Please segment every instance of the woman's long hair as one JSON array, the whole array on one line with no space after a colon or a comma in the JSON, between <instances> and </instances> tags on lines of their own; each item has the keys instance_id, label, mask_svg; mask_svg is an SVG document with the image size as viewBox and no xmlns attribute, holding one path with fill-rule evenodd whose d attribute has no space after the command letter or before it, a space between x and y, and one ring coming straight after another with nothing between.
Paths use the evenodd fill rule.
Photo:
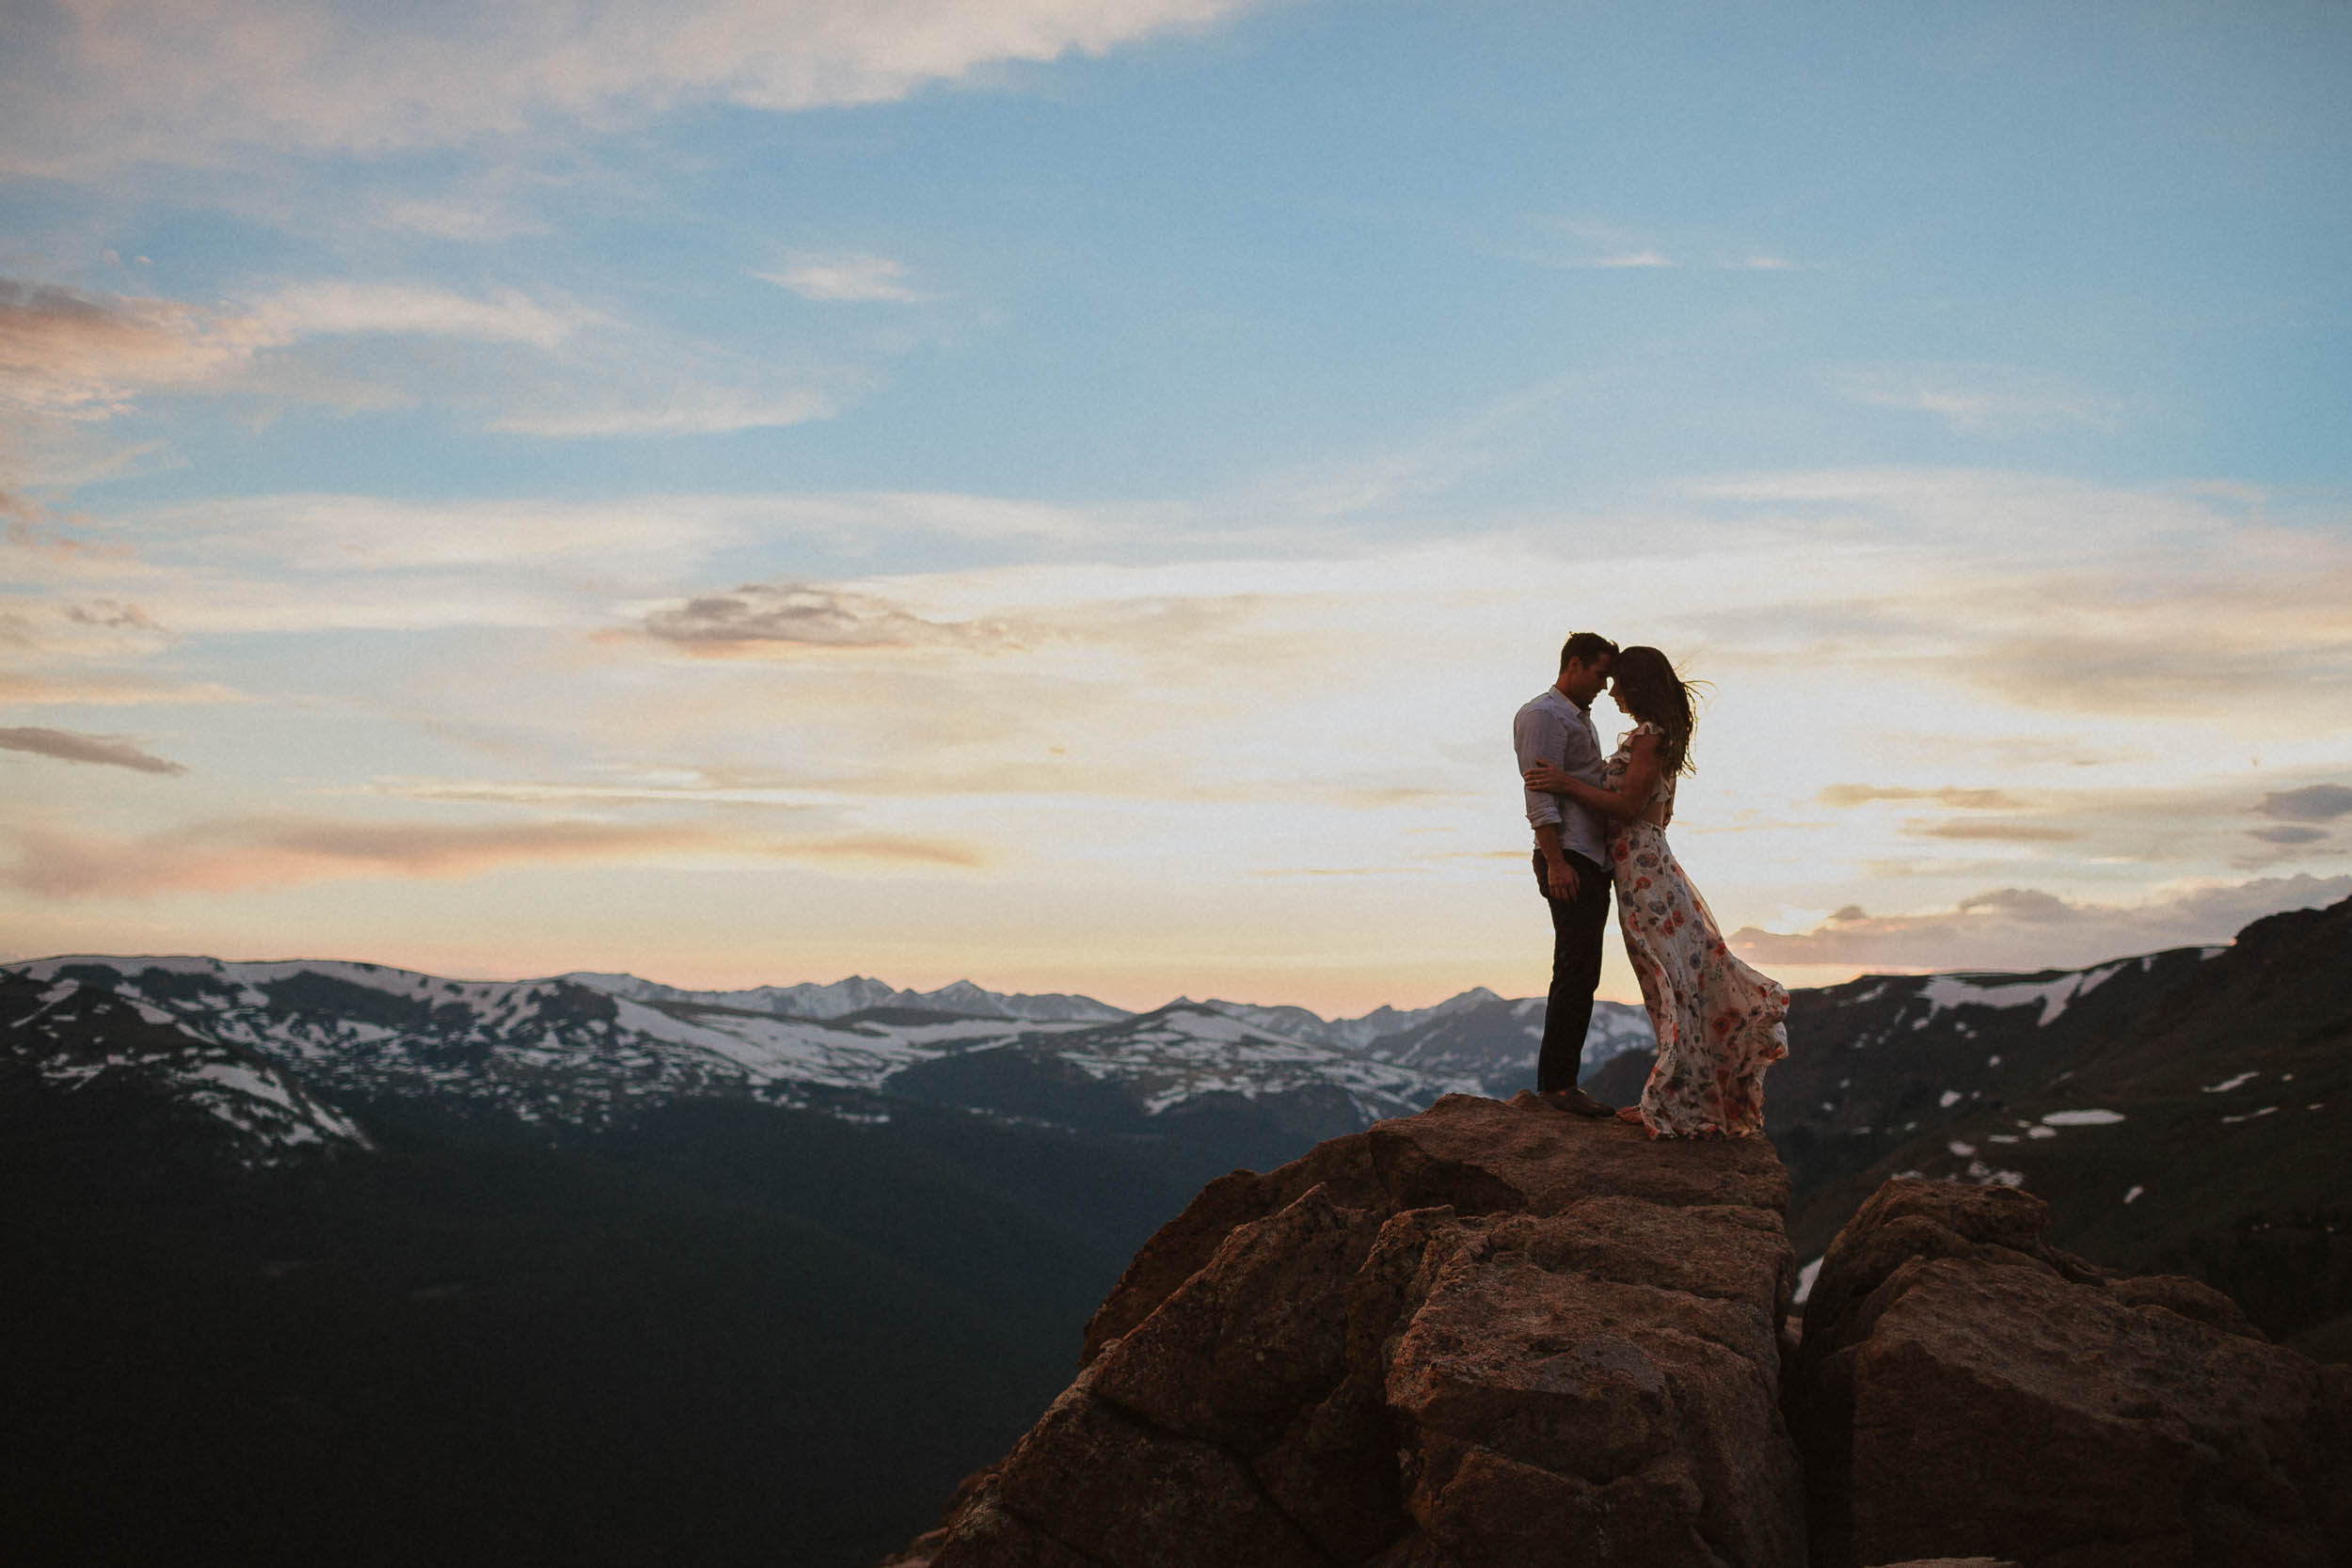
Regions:
<instances>
[{"instance_id":1,"label":"woman's long hair","mask_svg":"<svg viewBox=\"0 0 2352 1568\"><path fill-rule=\"evenodd\" d=\"M1664 731L1660 749L1661 768L1667 776L1695 771L1689 746L1695 721L1696 699L1703 684L1680 680L1666 656L1654 646L1637 645L1624 648L1613 661L1608 672L1629 712L1638 721L1656 723Z\"/></svg>"}]
</instances>

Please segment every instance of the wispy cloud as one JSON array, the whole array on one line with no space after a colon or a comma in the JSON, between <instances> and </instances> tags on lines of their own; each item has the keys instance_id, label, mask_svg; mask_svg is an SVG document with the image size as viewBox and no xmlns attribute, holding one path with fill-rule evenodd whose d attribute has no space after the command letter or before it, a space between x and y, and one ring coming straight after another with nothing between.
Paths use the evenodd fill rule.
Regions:
<instances>
[{"instance_id":1,"label":"wispy cloud","mask_svg":"<svg viewBox=\"0 0 2352 1568\"><path fill-rule=\"evenodd\" d=\"M2352 544L2341 507L2299 516L2270 499L2180 486L2108 487L2030 474L1919 469L1779 474L1706 483L1700 496L1754 507L1762 525L1871 543L1853 552L1810 546L1821 570L1851 571L1832 594L1780 594L1769 613L1720 621L1717 640L1771 639L1813 658L1865 659L1888 673L1930 671L2022 709L2113 720L2124 714L2183 716L2242 710L2251 690L2270 713L2340 711L2352 689L2352 624L2338 607L2352 600Z\"/></svg>"},{"instance_id":2,"label":"wispy cloud","mask_svg":"<svg viewBox=\"0 0 2352 1568\"><path fill-rule=\"evenodd\" d=\"M53 419L89 420L125 414L146 394L203 392L356 408L427 405L448 409L500 432L552 437L715 434L788 426L833 416L865 378L859 372L781 364L632 325L569 301L546 302L509 287L470 294L436 286L392 281L324 280L280 286L240 304L200 307L177 301L92 293L41 282L0 280L0 404ZM344 340L382 340L356 360Z\"/></svg>"},{"instance_id":3,"label":"wispy cloud","mask_svg":"<svg viewBox=\"0 0 2352 1568\"><path fill-rule=\"evenodd\" d=\"M687 0L669 6L631 3L587 8L543 0L444 14L432 27L349 0L290 11L218 0L146 9L134 28L106 4L61 5L52 26L24 29L0 75L0 95L12 104L0 136L0 168L66 175L133 161L199 165L240 148L369 154L465 144L485 136L522 137L543 123L622 125L686 103L727 102L773 112L889 101L1000 62L1049 60L1072 52L1098 55L1157 33L1205 26L1243 8L1241 0L1006 0L981 7L956 0L914 0L882 8L850 0L807 0L782 10L755 0Z\"/></svg>"},{"instance_id":4,"label":"wispy cloud","mask_svg":"<svg viewBox=\"0 0 2352 1568\"><path fill-rule=\"evenodd\" d=\"M841 406L838 397L817 388L800 388L777 393L683 384L669 390L608 397L583 396L572 387L560 388L540 406L499 415L487 420L488 429L514 434L563 438L729 434L744 430L785 428L834 416Z\"/></svg>"},{"instance_id":5,"label":"wispy cloud","mask_svg":"<svg viewBox=\"0 0 2352 1568\"><path fill-rule=\"evenodd\" d=\"M169 300L93 293L38 281L0 279L0 405L11 404L23 411L78 419L102 418L123 411L139 393L217 382L250 361L255 351L272 340L269 331L251 314L218 311Z\"/></svg>"},{"instance_id":6,"label":"wispy cloud","mask_svg":"<svg viewBox=\"0 0 2352 1568\"><path fill-rule=\"evenodd\" d=\"M2075 841L2085 836L2081 831L2050 825L1993 820L1954 819L1936 822L1924 822L1908 825L1905 832L1920 836L1952 840L2025 843L2057 843Z\"/></svg>"},{"instance_id":7,"label":"wispy cloud","mask_svg":"<svg viewBox=\"0 0 2352 1568\"><path fill-rule=\"evenodd\" d=\"M840 804L844 793L807 779L760 774L751 769L649 768L617 770L631 775L587 782L390 777L347 792L414 800L569 807L575 809L693 805L753 806L799 810Z\"/></svg>"},{"instance_id":8,"label":"wispy cloud","mask_svg":"<svg viewBox=\"0 0 2352 1568\"><path fill-rule=\"evenodd\" d=\"M939 297L913 287L904 262L872 254L850 253L825 256L794 254L778 269L755 273L755 277L776 284L808 300L832 302L922 303Z\"/></svg>"},{"instance_id":9,"label":"wispy cloud","mask_svg":"<svg viewBox=\"0 0 2352 1568\"><path fill-rule=\"evenodd\" d=\"M739 542L772 515L773 506L763 497L654 496L581 503L533 499L420 502L350 494L294 494L243 498L135 514L121 526L157 542L154 549L177 559L222 563L246 560L275 573L402 570L566 563L641 571L654 562L690 566L712 551Z\"/></svg>"},{"instance_id":10,"label":"wispy cloud","mask_svg":"<svg viewBox=\"0 0 2352 1568\"><path fill-rule=\"evenodd\" d=\"M2352 813L2352 788L2333 784L2320 784L2291 790L2267 793L2252 809L2261 815L2294 821L2330 821Z\"/></svg>"},{"instance_id":11,"label":"wispy cloud","mask_svg":"<svg viewBox=\"0 0 2352 1568\"><path fill-rule=\"evenodd\" d=\"M1910 915L1871 916L1856 906L1841 910L1808 930L1786 933L1743 927L1730 939L1740 951L1759 964L1837 965L1893 968L1978 968L2025 971L2078 966L2168 947L2225 942L2253 919L2281 911L2315 907L2352 895L2352 876L2323 878L2301 875L2197 888L2139 905L2074 902L2033 889L2007 888L1976 895L1948 909Z\"/></svg>"},{"instance_id":12,"label":"wispy cloud","mask_svg":"<svg viewBox=\"0 0 2352 1568\"><path fill-rule=\"evenodd\" d=\"M789 861L810 863L971 868L982 863L977 852L951 843L919 837L850 833L797 840L755 837L702 826L627 825L587 821L454 824L258 817L195 822L151 835L119 838L24 829L10 832L15 859L0 869L0 882L46 899L139 898L182 892L223 893L349 879L467 878L512 865L619 862L723 863Z\"/></svg>"},{"instance_id":13,"label":"wispy cloud","mask_svg":"<svg viewBox=\"0 0 2352 1568\"><path fill-rule=\"evenodd\" d=\"M2050 431L2073 425L2112 430L2121 420L2122 402L2066 384L2061 378L2008 365L1938 364L1855 366L1834 373L1831 383L1842 397L1858 404L1934 415L1963 434L1996 437Z\"/></svg>"},{"instance_id":14,"label":"wispy cloud","mask_svg":"<svg viewBox=\"0 0 2352 1568\"><path fill-rule=\"evenodd\" d=\"M1929 789L1851 784L1831 784L1820 792L1819 800L1824 805L1841 808L1880 801L1907 801L1932 800L1950 807L1971 810L2015 810L2023 803L2012 795L1999 789L1947 787Z\"/></svg>"},{"instance_id":15,"label":"wispy cloud","mask_svg":"<svg viewBox=\"0 0 2352 1568\"><path fill-rule=\"evenodd\" d=\"M205 307L165 299L96 293L38 281L0 279L0 395L35 410L90 418L121 412L139 392L241 386L258 355L310 337L357 335L437 337L554 348L595 316L578 309L548 308L510 288L480 297L421 285L328 281L289 286L240 306Z\"/></svg>"},{"instance_id":16,"label":"wispy cloud","mask_svg":"<svg viewBox=\"0 0 2352 1568\"><path fill-rule=\"evenodd\" d=\"M0 728L0 749L44 756L72 763L102 765L163 775L178 775L187 771L183 766L151 754L126 736L87 734L42 727Z\"/></svg>"},{"instance_id":17,"label":"wispy cloud","mask_svg":"<svg viewBox=\"0 0 2352 1568\"><path fill-rule=\"evenodd\" d=\"M1672 259L1654 249L1643 249L1602 255L1579 263L1583 266L1598 269L1672 268L1677 264Z\"/></svg>"},{"instance_id":18,"label":"wispy cloud","mask_svg":"<svg viewBox=\"0 0 2352 1568\"><path fill-rule=\"evenodd\" d=\"M947 644L998 649L1013 642L1004 626L986 623L949 623L924 619L880 596L814 584L783 582L745 584L727 594L700 596L647 615L643 625L647 635L700 654L737 654L814 648L873 648Z\"/></svg>"},{"instance_id":19,"label":"wispy cloud","mask_svg":"<svg viewBox=\"0 0 2352 1568\"><path fill-rule=\"evenodd\" d=\"M28 705L120 706L195 704L240 703L246 699L232 689L210 681L181 684L136 677L95 675L50 675L0 672L0 702Z\"/></svg>"},{"instance_id":20,"label":"wispy cloud","mask_svg":"<svg viewBox=\"0 0 2352 1568\"><path fill-rule=\"evenodd\" d=\"M414 501L344 493L253 496L142 510L83 525L76 534L31 540L9 573L24 588L0 592L0 649L74 659L154 654L177 641L241 632L299 633L337 627L420 630L466 626L612 628L713 594L704 565L724 552L758 546L803 559L861 562L880 550L922 550L935 543L1000 544L1015 549L1122 538L1135 526L1114 514L1001 498L944 493L750 494L623 495L607 500L466 499ZM961 638L967 646L995 645L989 612L910 611L932 624L976 623L960 633L924 632L928 646ZM781 629L792 616L763 623L755 612L732 639L694 616L663 625L711 644L751 641L751 631ZM24 700L72 701L66 685L24 685ZM771 594L758 612L781 610Z\"/></svg>"},{"instance_id":21,"label":"wispy cloud","mask_svg":"<svg viewBox=\"0 0 2352 1568\"><path fill-rule=\"evenodd\" d=\"M172 642L174 635L144 607L113 599L9 594L0 596L0 647L13 647L25 653L87 658L155 654Z\"/></svg>"},{"instance_id":22,"label":"wispy cloud","mask_svg":"<svg viewBox=\"0 0 2352 1568\"><path fill-rule=\"evenodd\" d=\"M494 290L483 296L470 296L444 288L396 282L319 281L288 286L256 301L251 311L278 342L319 335L412 335L523 343L545 349L554 348L598 317L578 308L547 306L512 288Z\"/></svg>"}]
</instances>

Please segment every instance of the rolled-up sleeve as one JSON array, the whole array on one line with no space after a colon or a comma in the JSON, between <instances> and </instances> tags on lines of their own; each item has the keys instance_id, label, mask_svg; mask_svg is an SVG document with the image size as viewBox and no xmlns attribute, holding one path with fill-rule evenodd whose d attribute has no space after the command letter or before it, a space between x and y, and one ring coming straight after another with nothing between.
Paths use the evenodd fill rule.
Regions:
<instances>
[{"instance_id":1,"label":"rolled-up sleeve","mask_svg":"<svg viewBox=\"0 0 2352 1568\"><path fill-rule=\"evenodd\" d=\"M1521 708L1514 723L1516 757L1521 773L1542 762L1559 766L1564 760L1567 736L1566 726L1559 715L1539 703ZM1527 819L1532 827L1559 824L1562 820L1562 798L1549 793L1523 788Z\"/></svg>"}]
</instances>

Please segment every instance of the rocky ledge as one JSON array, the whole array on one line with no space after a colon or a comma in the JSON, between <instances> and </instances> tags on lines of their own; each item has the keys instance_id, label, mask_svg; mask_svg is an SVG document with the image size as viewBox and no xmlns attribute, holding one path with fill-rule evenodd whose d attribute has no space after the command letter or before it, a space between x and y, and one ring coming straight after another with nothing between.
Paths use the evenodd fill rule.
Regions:
<instances>
[{"instance_id":1,"label":"rocky ledge","mask_svg":"<svg viewBox=\"0 0 2352 1568\"><path fill-rule=\"evenodd\" d=\"M2185 1279L2116 1280L2047 1246L2040 1203L2009 1190L1893 1181L1867 1205L1827 1255L1803 1340L1792 1332L1786 1175L1765 1141L1654 1142L1629 1124L1571 1118L1524 1095L1507 1103L1467 1096L1326 1144L1281 1169L1219 1178L1147 1243L1089 1324L1080 1374L1006 1458L960 1487L944 1522L888 1568L1501 1568L1569 1563L1740 1568L1834 1568L1944 1559L2066 1568L2124 1564L2352 1564L2352 1368L2321 1366L2260 1339L2226 1298Z\"/></svg>"},{"instance_id":2,"label":"rocky ledge","mask_svg":"<svg viewBox=\"0 0 2352 1568\"><path fill-rule=\"evenodd\" d=\"M2352 1365L2322 1364L2265 1339L2228 1296L2184 1276L2114 1277L2049 1245L2043 1203L2016 1189L1893 1180L1867 1200L1830 1247L1808 1303L1790 1407L1803 1445L1817 1564L1832 1568L1974 1552L2049 1568L2324 1568L2352 1562Z\"/></svg>"}]
</instances>

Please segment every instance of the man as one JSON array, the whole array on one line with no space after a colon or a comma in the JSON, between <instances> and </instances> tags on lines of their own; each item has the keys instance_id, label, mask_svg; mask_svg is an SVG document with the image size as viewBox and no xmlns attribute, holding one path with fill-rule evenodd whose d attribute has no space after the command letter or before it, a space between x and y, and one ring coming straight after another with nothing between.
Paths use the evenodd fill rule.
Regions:
<instances>
[{"instance_id":1,"label":"man","mask_svg":"<svg viewBox=\"0 0 2352 1568\"><path fill-rule=\"evenodd\" d=\"M1613 1109L1581 1089L1576 1081L1600 971L1612 881L1607 861L1605 828L1599 817L1566 797L1526 790L1523 798L1535 842L1533 869L1548 904L1554 933L1552 973L1537 1069L1537 1092L1559 1108L1585 1116L1609 1117ZM1544 761L1597 786L1602 783L1602 755L1588 708L1604 687L1618 645L1593 632L1578 632L1566 639L1555 684L1518 710L1513 726L1519 770Z\"/></svg>"}]
</instances>

